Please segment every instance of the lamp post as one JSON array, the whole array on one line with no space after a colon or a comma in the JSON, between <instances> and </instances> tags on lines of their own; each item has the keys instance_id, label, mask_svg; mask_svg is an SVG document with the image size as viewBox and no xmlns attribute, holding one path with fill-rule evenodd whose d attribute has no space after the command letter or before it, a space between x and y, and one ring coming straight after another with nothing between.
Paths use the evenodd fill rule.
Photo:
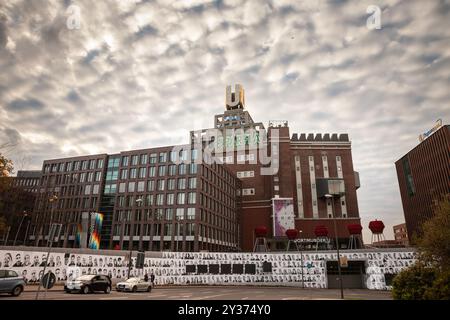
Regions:
<instances>
[{"instance_id":1,"label":"lamp post","mask_svg":"<svg viewBox=\"0 0 450 320\"><path fill-rule=\"evenodd\" d=\"M16 244L17 238L20 231L22 225L25 218L28 214L27 211L23 211L22 218L16 233L15 238L13 244L14 247Z\"/></svg>"},{"instance_id":2,"label":"lamp post","mask_svg":"<svg viewBox=\"0 0 450 320\"><path fill-rule=\"evenodd\" d=\"M178 253L179 249L179 237L182 236L181 233L181 226L180 224L183 219L183 217L181 216L176 216L177 224L177 243L176 248ZM181 241L183 241L183 236L182 239Z\"/></svg>"},{"instance_id":3,"label":"lamp post","mask_svg":"<svg viewBox=\"0 0 450 320\"><path fill-rule=\"evenodd\" d=\"M52 228L54 209L59 196L55 195L54 195L49 198L49 201L51 205L51 210L49 230L48 248L47 257L44 264L44 267L42 275L42 279L39 279L39 284L38 291L37 291L35 299L38 300L39 295L41 287L41 282L45 275L46 268L48 264L50 254L53 241L56 233L51 231L56 231L56 228ZM48 283L46 287L45 293L46 295ZM59 238L59 231L58 233L58 240ZM50 278L49 276L48 279Z\"/></svg>"},{"instance_id":4,"label":"lamp post","mask_svg":"<svg viewBox=\"0 0 450 320\"><path fill-rule=\"evenodd\" d=\"M339 278L340 286L341 299L344 299L343 286L342 276L341 271L340 261L339 244L337 231L336 220L334 209L334 199L333 195L329 194L325 194L325 198L330 199L331 199L332 205L332 212L334 228L336 246L337 254L338 274Z\"/></svg>"},{"instance_id":5,"label":"lamp post","mask_svg":"<svg viewBox=\"0 0 450 320\"><path fill-rule=\"evenodd\" d=\"M301 240L300 242L300 253L301 257L300 255L301 261L301 269L302 285L303 290L304 288L304 274L303 270L304 266L303 261L302 244ZM301 235L303 231L301 230L299 230L299 238L301 239Z\"/></svg>"},{"instance_id":6,"label":"lamp post","mask_svg":"<svg viewBox=\"0 0 450 320\"><path fill-rule=\"evenodd\" d=\"M133 247L134 235L133 237L134 229L132 233L130 227L130 231L129 252L129 262L128 266L127 279L131 278L130 277L131 268L132 264L132 251ZM140 207L143 201L142 198L139 198L135 200L137 207Z\"/></svg>"}]
</instances>

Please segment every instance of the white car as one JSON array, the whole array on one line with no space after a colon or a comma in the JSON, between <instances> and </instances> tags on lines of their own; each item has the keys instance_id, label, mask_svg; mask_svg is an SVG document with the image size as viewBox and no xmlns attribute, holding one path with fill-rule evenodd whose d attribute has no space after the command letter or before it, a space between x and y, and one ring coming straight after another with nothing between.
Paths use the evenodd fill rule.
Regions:
<instances>
[{"instance_id":1,"label":"white car","mask_svg":"<svg viewBox=\"0 0 450 320\"><path fill-rule=\"evenodd\" d=\"M147 281L147 282L142 279L135 277L134 277L122 282L120 282L116 284L116 290L119 291L126 291L135 292L140 291L151 292L152 287L151 286L151 282Z\"/></svg>"}]
</instances>

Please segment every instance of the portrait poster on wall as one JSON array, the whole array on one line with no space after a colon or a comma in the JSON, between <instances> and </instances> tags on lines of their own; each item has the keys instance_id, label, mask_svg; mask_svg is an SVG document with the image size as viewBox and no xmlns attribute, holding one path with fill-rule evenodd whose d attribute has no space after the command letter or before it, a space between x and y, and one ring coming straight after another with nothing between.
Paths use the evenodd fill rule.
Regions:
<instances>
[{"instance_id":1,"label":"portrait poster on wall","mask_svg":"<svg viewBox=\"0 0 450 320\"><path fill-rule=\"evenodd\" d=\"M284 237L286 230L295 228L295 226L293 200L292 198L272 198L273 206L273 227L274 237Z\"/></svg>"}]
</instances>

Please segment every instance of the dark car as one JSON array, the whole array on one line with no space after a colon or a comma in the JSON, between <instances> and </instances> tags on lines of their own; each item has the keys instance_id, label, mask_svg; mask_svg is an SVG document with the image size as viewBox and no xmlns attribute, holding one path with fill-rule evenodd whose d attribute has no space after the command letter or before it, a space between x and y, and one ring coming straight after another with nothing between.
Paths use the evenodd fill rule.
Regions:
<instances>
[{"instance_id":1,"label":"dark car","mask_svg":"<svg viewBox=\"0 0 450 320\"><path fill-rule=\"evenodd\" d=\"M105 293L110 293L112 286L111 280L108 276L104 275L84 275L79 277L74 280L67 281L64 287L65 292L69 293L72 292L78 292L86 294L92 292L101 291Z\"/></svg>"},{"instance_id":2,"label":"dark car","mask_svg":"<svg viewBox=\"0 0 450 320\"><path fill-rule=\"evenodd\" d=\"M3 293L9 293L14 296L19 296L22 292L24 289L26 284L23 277L19 276L16 271L8 270L0 270L0 292Z\"/></svg>"}]
</instances>

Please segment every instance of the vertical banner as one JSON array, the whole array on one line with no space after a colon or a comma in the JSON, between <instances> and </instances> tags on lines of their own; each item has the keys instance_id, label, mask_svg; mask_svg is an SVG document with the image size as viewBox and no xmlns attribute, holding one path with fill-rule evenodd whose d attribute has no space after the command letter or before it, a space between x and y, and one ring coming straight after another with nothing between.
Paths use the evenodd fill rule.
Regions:
<instances>
[{"instance_id":1,"label":"vertical banner","mask_svg":"<svg viewBox=\"0 0 450 320\"><path fill-rule=\"evenodd\" d=\"M272 198L273 212L273 237L284 237L286 230L295 228L295 226L293 200L292 198Z\"/></svg>"},{"instance_id":2,"label":"vertical banner","mask_svg":"<svg viewBox=\"0 0 450 320\"><path fill-rule=\"evenodd\" d=\"M92 249L96 249L96 250L100 249L100 234L104 215L100 213L91 213L91 222L90 235L89 248Z\"/></svg>"}]
</instances>

